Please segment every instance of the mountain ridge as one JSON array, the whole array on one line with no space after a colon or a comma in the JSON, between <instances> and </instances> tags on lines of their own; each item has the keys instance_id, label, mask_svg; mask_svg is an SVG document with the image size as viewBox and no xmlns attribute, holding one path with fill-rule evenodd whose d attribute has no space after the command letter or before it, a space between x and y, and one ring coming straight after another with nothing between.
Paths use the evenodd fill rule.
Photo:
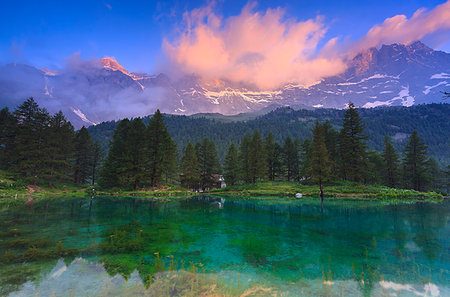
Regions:
<instances>
[{"instance_id":1,"label":"mountain ridge","mask_svg":"<svg viewBox=\"0 0 450 297\"><path fill-rule=\"evenodd\" d=\"M255 87L223 80L207 81L195 75L189 75L173 80L163 73L156 75L129 72L113 58L108 57L89 63L85 62L68 69L54 71L47 69L38 69L28 65L8 64L0 67L0 93L5 106L13 107L31 95L43 106L54 112L61 109L77 128L83 125L91 125L107 120L116 120L124 117L143 116L159 109L163 112L176 114L219 113L225 115L234 115L262 110L270 107L291 106L295 108L344 108L350 100L358 107L370 108L380 106L409 106L426 103L440 102L442 97L440 92L450 87L450 54L432 49L418 41L407 45L397 44L383 45L379 48L370 48L358 54L350 60L346 71L339 75L322 79L319 83L306 87L290 82L275 90L259 90Z\"/></svg>"}]
</instances>

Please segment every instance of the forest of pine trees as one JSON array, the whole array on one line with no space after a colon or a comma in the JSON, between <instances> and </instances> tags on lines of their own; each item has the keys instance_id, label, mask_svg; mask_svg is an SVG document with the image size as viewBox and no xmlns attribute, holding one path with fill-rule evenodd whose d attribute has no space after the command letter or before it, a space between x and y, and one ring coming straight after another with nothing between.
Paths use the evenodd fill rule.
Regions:
<instances>
[{"instance_id":1,"label":"forest of pine trees","mask_svg":"<svg viewBox=\"0 0 450 297\"><path fill-rule=\"evenodd\" d=\"M15 173L18 177L25 178L29 183L46 182L51 187L57 182L67 182L71 181L77 184L95 183L103 154L103 150L98 142L94 142L86 128L82 128L75 132L73 127L61 112L51 116L46 109L40 108L33 98L29 98L12 112L5 108L0 111L0 168Z\"/></svg>"},{"instance_id":2,"label":"forest of pine trees","mask_svg":"<svg viewBox=\"0 0 450 297\"><path fill-rule=\"evenodd\" d=\"M5 108L0 111L0 169L8 170L31 183L45 182L51 187L56 182L72 182L76 184L97 184L102 188L139 189L145 187L159 187L163 184L178 184L191 189L208 189L217 186L217 178L223 175L228 185L255 183L260 180L291 181L322 184L333 180L343 180L419 190L423 191L448 188L447 172L442 172L433 158L429 158L426 145L416 131L411 134L400 156L392 144L390 138L386 136L382 153L367 150L368 137L364 132L364 125L356 108L350 103L343 117L342 130L336 131L328 120L322 123L317 121L312 132L312 138L301 141L297 138L286 137L283 142L277 142L271 131L263 138L257 129L243 135L238 145L231 141L222 165L219 159L216 144L207 137L193 145L190 141L180 156L159 110L150 118L147 124L140 118L124 119L116 125L106 157L99 143L93 141L86 127L76 131L61 112L51 115L30 97L12 112Z\"/></svg>"}]
</instances>

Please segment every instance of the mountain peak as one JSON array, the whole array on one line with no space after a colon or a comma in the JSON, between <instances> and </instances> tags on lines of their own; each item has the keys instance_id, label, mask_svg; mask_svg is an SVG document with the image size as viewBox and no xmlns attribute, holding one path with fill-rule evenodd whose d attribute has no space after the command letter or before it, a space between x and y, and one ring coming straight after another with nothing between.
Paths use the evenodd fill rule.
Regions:
<instances>
[{"instance_id":1,"label":"mountain peak","mask_svg":"<svg viewBox=\"0 0 450 297\"><path fill-rule=\"evenodd\" d=\"M105 57L101 59L100 58L99 63L105 68L110 69L114 71L119 71L125 74L129 75L129 72L113 58L111 57Z\"/></svg>"},{"instance_id":2,"label":"mountain peak","mask_svg":"<svg viewBox=\"0 0 450 297\"><path fill-rule=\"evenodd\" d=\"M135 80L139 80L143 78L143 76L135 73L131 73L129 72L120 64L112 57L105 57L101 59L100 58L99 63L105 68L114 71L119 71Z\"/></svg>"}]
</instances>

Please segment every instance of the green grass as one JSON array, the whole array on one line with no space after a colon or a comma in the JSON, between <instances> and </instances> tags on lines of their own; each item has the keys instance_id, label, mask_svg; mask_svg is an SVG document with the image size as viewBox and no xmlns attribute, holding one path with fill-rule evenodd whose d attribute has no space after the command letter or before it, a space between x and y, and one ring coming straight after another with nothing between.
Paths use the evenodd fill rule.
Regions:
<instances>
[{"instance_id":1,"label":"green grass","mask_svg":"<svg viewBox=\"0 0 450 297\"><path fill-rule=\"evenodd\" d=\"M442 199L443 195L433 192L419 192L412 190L407 190L395 189L377 185L367 185L358 183L339 181L340 182L329 183L324 185L324 191L325 197L330 198L361 199L416 199L433 198ZM262 181L255 184L230 186L220 189L210 191L210 193L243 196L281 196L294 198L296 193L300 193L306 197L319 197L319 185L304 184L297 182L274 182Z\"/></svg>"},{"instance_id":2,"label":"green grass","mask_svg":"<svg viewBox=\"0 0 450 297\"><path fill-rule=\"evenodd\" d=\"M25 179L16 179L11 173L0 170L0 205L15 203L14 201L32 200L48 198L70 197L87 198L93 196L127 196L155 198L164 200L195 195L199 194L177 185L162 184L159 188L145 188L137 190L114 189L93 191L94 187L86 185L78 185L69 182L65 183L55 182L52 188L46 182L38 182L39 189L31 193L27 187L32 181ZM403 199L443 199L442 194L431 192L419 192L412 190L395 189L384 186L376 185L367 185L358 183L342 181L329 183L324 185L324 189L325 197L329 198L344 199L388 199L392 200ZM319 197L319 186L314 184L307 184L296 182L277 181L273 182L267 181L261 181L254 184L229 186L225 188L212 190L205 192L211 194L222 194L236 196L277 196L295 198L295 193L300 193L306 197Z\"/></svg>"}]
</instances>

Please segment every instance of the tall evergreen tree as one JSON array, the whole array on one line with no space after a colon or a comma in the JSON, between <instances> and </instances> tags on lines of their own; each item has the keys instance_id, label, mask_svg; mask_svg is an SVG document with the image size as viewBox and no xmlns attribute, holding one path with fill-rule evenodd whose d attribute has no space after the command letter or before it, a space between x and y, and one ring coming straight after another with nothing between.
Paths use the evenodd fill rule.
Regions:
<instances>
[{"instance_id":1,"label":"tall evergreen tree","mask_svg":"<svg viewBox=\"0 0 450 297\"><path fill-rule=\"evenodd\" d=\"M366 154L366 166L367 166L365 171L366 175L364 177L364 183L375 184L382 184L383 180L384 163L383 158L377 151L368 151Z\"/></svg>"},{"instance_id":2,"label":"tall evergreen tree","mask_svg":"<svg viewBox=\"0 0 450 297\"><path fill-rule=\"evenodd\" d=\"M50 186L52 187L54 181L61 181L68 180L71 173L71 162L73 158L73 151L74 129L70 122L66 120L66 119L61 111L51 117L47 131L47 140L45 144L47 148L44 157L43 177L48 180Z\"/></svg>"},{"instance_id":3,"label":"tall evergreen tree","mask_svg":"<svg viewBox=\"0 0 450 297\"><path fill-rule=\"evenodd\" d=\"M300 174L303 178L307 179L311 178L310 173L310 169L309 171L311 160L311 140L308 138L306 138L301 145L300 155L301 163L300 170Z\"/></svg>"},{"instance_id":4,"label":"tall evergreen tree","mask_svg":"<svg viewBox=\"0 0 450 297\"><path fill-rule=\"evenodd\" d=\"M313 181L319 183L321 202L323 206L323 195L324 197L323 187L322 183L328 180L330 176L332 165L329 159L329 154L327 150L325 139L325 130L323 126L317 121L313 131L313 138L311 146L310 174Z\"/></svg>"},{"instance_id":5,"label":"tall evergreen tree","mask_svg":"<svg viewBox=\"0 0 450 297\"><path fill-rule=\"evenodd\" d=\"M273 181L280 175L281 171L281 148L279 144L275 142L274 141L274 137L271 131L269 134L265 137L264 142L267 160L267 171L269 179L269 180Z\"/></svg>"},{"instance_id":6,"label":"tall evergreen tree","mask_svg":"<svg viewBox=\"0 0 450 297\"><path fill-rule=\"evenodd\" d=\"M163 149L164 153L162 163L162 176L166 183L172 181L172 182L176 180L177 166L177 158L178 154L176 145L169 133L165 133L165 139L163 143Z\"/></svg>"},{"instance_id":7,"label":"tall evergreen tree","mask_svg":"<svg viewBox=\"0 0 450 297\"><path fill-rule=\"evenodd\" d=\"M299 175L299 149L296 144L296 142L292 140L289 135L285 140L282 150L283 154L283 163L285 174L285 176L288 181L295 180Z\"/></svg>"},{"instance_id":8,"label":"tall evergreen tree","mask_svg":"<svg viewBox=\"0 0 450 297\"><path fill-rule=\"evenodd\" d=\"M144 178L146 173L145 160L145 146L146 142L145 135L145 125L140 118L136 118L130 121L126 136L124 149L122 152L122 161L119 166L119 176L120 184L127 187L132 186L135 190L139 188L140 183Z\"/></svg>"},{"instance_id":9,"label":"tall evergreen tree","mask_svg":"<svg viewBox=\"0 0 450 297\"><path fill-rule=\"evenodd\" d=\"M214 143L205 137L201 143L197 143L195 147L199 166L200 178L200 183L203 188L210 187L214 182L213 174L220 174L221 172L220 163L218 157L216 148Z\"/></svg>"},{"instance_id":10,"label":"tall evergreen tree","mask_svg":"<svg viewBox=\"0 0 450 297\"><path fill-rule=\"evenodd\" d=\"M99 141L95 141L93 147L92 151L91 170L91 184L94 185L97 179L98 172L102 161L104 156L104 151Z\"/></svg>"},{"instance_id":11,"label":"tall evergreen tree","mask_svg":"<svg viewBox=\"0 0 450 297\"><path fill-rule=\"evenodd\" d=\"M252 137L250 142L249 153L249 173L252 180L253 184L255 184L257 179L264 178L266 175L266 168L267 170L266 161L266 154L263 142L261 136L257 130L255 130Z\"/></svg>"},{"instance_id":12,"label":"tall evergreen tree","mask_svg":"<svg viewBox=\"0 0 450 297\"><path fill-rule=\"evenodd\" d=\"M15 141L14 160L14 171L23 176L31 176L34 184L36 184L38 178L40 178L43 173L43 163L45 159L47 146L45 146L49 124L50 117L46 109L40 108L33 98L28 98L23 104L19 105L13 113L17 126Z\"/></svg>"},{"instance_id":13,"label":"tall evergreen tree","mask_svg":"<svg viewBox=\"0 0 450 297\"><path fill-rule=\"evenodd\" d=\"M200 181L200 175L198 167L199 167L198 162L197 155L194 146L189 142L186 147L185 152L181 160L181 181L182 185L188 188L196 189Z\"/></svg>"},{"instance_id":14,"label":"tall evergreen tree","mask_svg":"<svg viewBox=\"0 0 450 297\"><path fill-rule=\"evenodd\" d=\"M252 178L250 171L250 147L251 139L249 134L247 133L246 133L241 141L239 154L241 171L241 176L245 183L249 184L251 182Z\"/></svg>"},{"instance_id":15,"label":"tall evergreen tree","mask_svg":"<svg viewBox=\"0 0 450 297\"><path fill-rule=\"evenodd\" d=\"M75 136L74 143L74 166L73 170L74 182L77 184L85 184L91 175L92 152L93 146L93 142L91 137L87 129L83 126L80 130L77 131Z\"/></svg>"},{"instance_id":16,"label":"tall evergreen tree","mask_svg":"<svg viewBox=\"0 0 450 297\"><path fill-rule=\"evenodd\" d=\"M362 181L365 175L366 165L366 145L364 141L368 138L363 133L364 128L358 113L353 103L349 103L348 108L344 114L343 127L340 133L339 145L341 159L340 170L343 179L353 181Z\"/></svg>"},{"instance_id":17,"label":"tall evergreen tree","mask_svg":"<svg viewBox=\"0 0 450 297\"><path fill-rule=\"evenodd\" d=\"M427 174L427 147L423 141L420 138L416 130L414 130L409 139L408 143L405 148L404 151L403 167L404 173L404 184L408 187L410 187L417 191L421 191L425 188L426 184Z\"/></svg>"},{"instance_id":18,"label":"tall evergreen tree","mask_svg":"<svg viewBox=\"0 0 450 297\"><path fill-rule=\"evenodd\" d=\"M384 180L384 184L390 187L395 187L399 184L398 178L399 180L399 158L397 152L391 143L390 139L386 134L384 142L384 149L382 154L384 169L384 175L383 173Z\"/></svg>"},{"instance_id":19,"label":"tall evergreen tree","mask_svg":"<svg viewBox=\"0 0 450 297\"><path fill-rule=\"evenodd\" d=\"M339 153L338 148L339 136L339 132L334 129L330 121L326 120L322 125L323 129L324 129L325 141L326 147L329 154L329 160L331 164L331 176L336 176L337 174L337 165L339 161Z\"/></svg>"},{"instance_id":20,"label":"tall evergreen tree","mask_svg":"<svg viewBox=\"0 0 450 297\"><path fill-rule=\"evenodd\" d=\"M225 181L231 185L236 185L234 184L238 181L239 175L239 159L238 150L234 142L232 142L229 147L225 158Z\"/></svg>"},{"instance_id":21,"label":"tall evergreen tree","mask_svg":"<svg viewBox=\"0 0 450 297\"><path fill-rule=\"evenodd\" d=\"M147 158L148 162L147 166L149 170L149 176L152 187L159 186L160 182L163 177L164 172L164 168L168 163L173 164L174 160L173 161L174 156L173 151L166 151L174 148L168 143L172 140L164 122L163 117L159 110L157 110L150 120L146 130L147 138ZM173 159L166 159L171 158Z\"/></svg>"},{"instance_id":22,"label":"tall evergreen tree","mask_svg":"<svg viewBox=\"0 0 450 297\"><path fill-rule=\"evenodd\" d=\"M0 112L0 169L7 169L11 166L12 158L13 157L12 153L14 149L14 144L16 131L16 123L13 115L9 112L8 108L3 108Z\"/></svg>"},{"instance_id":23,"label":"tall evergreen tree","mask_svg":"<svg viewBox=\"0 0 450 297\"><path fill-rule=\"evenodd\" d=\"M128 134L130 123L129 119L122 119L116 127L109 148L107 156L104 161L100 169L99 174L99 178L98 180L100 187L106 188L119 187L121 186L119 177L121 176L122 165L124 161L124 152L126 151Z\"/></svg>"}]
</instances>

